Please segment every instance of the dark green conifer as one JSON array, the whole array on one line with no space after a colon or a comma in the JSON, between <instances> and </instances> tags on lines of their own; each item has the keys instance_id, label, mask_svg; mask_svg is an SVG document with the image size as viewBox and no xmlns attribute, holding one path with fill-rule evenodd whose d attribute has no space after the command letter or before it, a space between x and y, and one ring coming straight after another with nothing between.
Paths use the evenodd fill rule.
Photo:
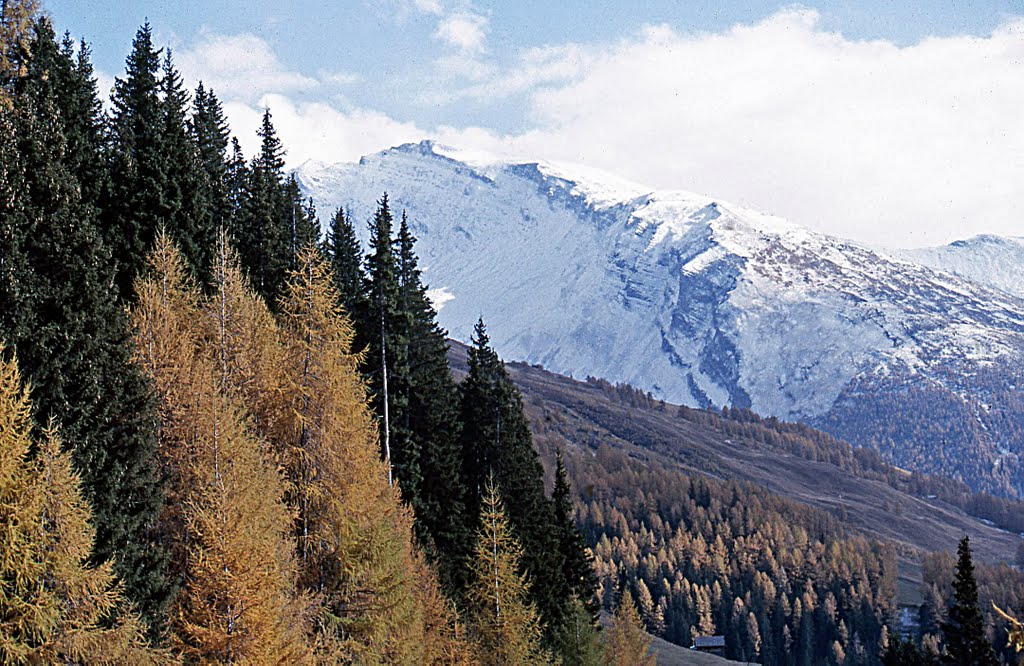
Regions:
<instances>
[{"instance_id":1,"label":"dark green conifer","mask_svg":"<svg viewBox=\"0 0 1024 666\"><path fill-rule=\"evenodd\" d=\"M414 247L415 238L403 213L397 238L397 255L400 280L399 307L405 312L408 377L403 427L409 434L413 450L419 453L420 482L416 490L416 525L418 537L434 558L446 587L454 592L466 585L473 523L465 509L465 490L461 473L461 454L458 389L451 375L447 360L447 333L436 323L436 314L422 280Z\"/></svg>"},{"instance_id":2,"label":"dark green conifer","mask_svg":"<svg viewBox=\"0 0 1024 666\"><path fill-rule=\"evenodd\" d=\"M163 62L161 84L163 123L161 142L161 156L165 176L163 199L164 213L163 226L175 240L200 284L205 284L215 248L216 230L214 219L214 206L199 157L198 148L189 126L188 116L189 97L183 86L181 77L174 65L171 50L167 48Z\"/></svg>"},{"instance_id":3,"label":"dark green conifer","mask_svg":"<svg viewBox=\"0 0 1024 666\"><path fill-rule=\"evenodd\" d=\"M261 139L261 151L247 171L247 182L234 232L243 266L248 274L255 290L274 307L286 283L288 269L293 259L290 238L291 217L284 185L284 150L274 128L270 111L266 109L258 134Z\"/></svg>"},{"instance_id":4,"label":"dark green conifer","mask_svg":"<svg viewBox=\"0 0 1024 666\"><path fill-rule=\"evenodd\" d=\"M220 222L238 247L241 236L241 218L247 193L247 188L250 178L249 168L239 142L236 137L232 137L230 141L231 153L227 160L226 177L226 186L227 206L225 216Z\"/></svg>"},{"instance_id":5,"label":"dark green conifer","mask_svg":"<svg viewBox=\"0 0 1024 666\"><path fill-rule=\"evenodd\" d=\"M63 161L71 172L75 174L80 186L82 203L95 207L100 205L102 194L109 182L108 170L104 160L104 126L105 118L97 90L93 67L90 58L91 52L89 47L84 41L80 42L76 54L74 41L66 33L60 46L64 63L74 63L71 67L61 67L55 89L63 115L65 142L65 156Z\"/></svg>"},{"instance_id":6,"label":"dark green conifer","mask_svg":"<svg viewBox=\"0 0 1024 666\"><path fill-rule=\"evenodd\" d=\"M296 177L292 174L288 178L285 184L285 196L288 202L287 229L288 234L289 252L292 258L288 265L291 271L297 269L297 255L311 244L319 244L320 230L313 199L304 200Z\"/></svg>"},{"instance_id":7,"label":"dark green conifer","mask_svg":"<svg viewBox=\"0 0 1024 666\"><path fill-rule=\"evenodd\" d=\"M555 527L563 572L563 578L568 587L565 594L579 599L592 614L596 614L597 608L595 593L597 588L597 581L593 566L593 559L586 547L585 540L576 525L571 489L560 450L556 455L555 483L552 495L554 505Z\"/></svg>"},{"instance_id":8,"label":"dark green conifer","mask_svg":"<svg viewBox=\"0 0 1024 666\"><path fill-rule=\"evenodd\" d=\"M469 373L461 385L461 405L463 468L470 515L478 514L485 482L491 472L500 486L512 525L525 550L524 567L533 581L531 596L543 616L548 644L552 644L573 615L573 598L566 593L570 587L564 577L553 503L544 495L543 470L533 446L529 426L524 414L520 394L508 377L503 364L491 346L482 320L476 324L469 354Z\"/></svg>"},{"instance_id":9,"label":"dark green conifer","mask_svg":"<svg viewBox=\"0 0 1024 666\"><path fill-rule=\"evenodd\" d=\"M362 265L362 251L350 215L345 212L343 208L339 208L331 219L324 241L324 253L330 262L335 286L339 294L340 304L348 316L355 318L365 306L363 292L365 277Z\"/></svg>"},{"instance_id":10,"label":"dark green conifer","mask_svg":"<svg viewBox=\"0 0 1024 666\"><path fill-rule=\"evenodd\" d=\"M144 269L147 250L152 243L158 226L164 222L167 214L166 163L163 157L164 106L160 98L160 51L153 46L151 26L147 22L137 32L131 52L126 61L126 70L124 79L116 79L111 102L113 108L110 123L111 153L111 180L104 207L103 228L106 242L116 262L116 283L121 297L126 300L130 298L135 277Z\"/></svg>"},{"instance_id":11,"label":"dark green conifer","mask_svg":"<svg viewBox=\"0 0 1024 666\"><path fill-rule=\"evenodd\" d=\"M228 149L231 137L220 100L216 96L213 90L208 90L201 81L197 87L193 100L193 110L189 126L203 176L202 182L204 190L203 197L208 203L213 226L217 229L228 227L231 216L231 210L229 194L229 173L230 167Z\"/></svg>"},{"instance_id":12,"label":"dark green conifer","mask_svg":"<svg viewBox=\"0 0 1024 666\"><path fill-rule=\"evenodd\" d=\"M953 585L953 598L948 610L948 619L942 625L946 653L943 659L944 663L955 664L962 666L995 666L998 662L993 647L986 637L984 619L979 606L977 583L975 579L969 537L965 535L958 545L958 558Z\"/></svg>"},{"instance_id":13,"label":"dark green conifer","mask_svg":"<svg viewBox=\"0 0 1024 666\"><path fill-rule=\"evenodd\" d=\"M359 328L363 338L357 341L365 348L364 370L370 390L371 403L380 420L382 455L390 464L389 476L399 484L403 499L417 509L416 491L420 484L419 453L415 449L406 427L406 416L408 389L408 366L407 349L408 313L401 308L401 294L399 268L393 245L393 218L385 192L370 223L369 252L365 258L365 309L359 318Z\"/></svg>"},{"instance_id":14,"label":"dark green conifer","mask_svg":"<svg viewBox=\"0 0 1024 666\"><path fill-rule=\"evenodd\" d=\"M98 124L69 118L84 109L97 109L94 85L65 85L89 70L71 60L69 50L59 48L49 22L44 19L38 24L27 75L16 88L13 113L0 126L14 128L3 135L0 190L14 185L0 206L3 252L11 252L11 263L4 257L0 289L0 336L13 346L31 386L37 424L58 423L65 441L74 444L73 456L93 511L96 530L95 561L111 560L129 596L151 622L156 622L172 590L164 574L167 552L153 539L153 528L161 507L162 494L155 463L155 419L148 385L132 360L132 348L125 314L111 289L114 278L110 255L100 237L95 206L83 199L84 190L75 175L85 162L99 161L100 155L88 152L99 145ZM75 137L69 145L66 134Z\"/></svg>"}]
</instances>

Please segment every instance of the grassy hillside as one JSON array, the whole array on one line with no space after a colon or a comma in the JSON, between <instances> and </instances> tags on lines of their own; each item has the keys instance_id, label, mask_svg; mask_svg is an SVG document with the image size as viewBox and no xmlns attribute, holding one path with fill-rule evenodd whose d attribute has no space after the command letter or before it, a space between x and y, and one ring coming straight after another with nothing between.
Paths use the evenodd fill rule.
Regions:
<instances>
[{"instance_id":1,"label":"grassy hillside","mask_svg":"<svg viewBox=\"0 0 1024 666\"><path fill-rule=\"evenodd\" d=\"M683 409L656 401L615 399L598 382L581 382L521 363L508 363L508 372L521 390L540 451L550 454L557 446L591 452L604 444L652 466L672 468L725 480L748 481L776 494L831 513L847 526L868 536L894 543L902 559L915 563L926 552L953 548L962 535L969 534L978 559L991 563L1012 561L1021 538L1017 534L989 525L942 498L916 494L898 489L875 473L847 470L837 463L810 457L843 459L844 451L828 457L817 452L824 447L846 446L829 438L791 437L806 442L805 456L792 452L793 446L774 445L758 435L739 433L733 422L714 413ZM465 367L465 348L453 342L451 360L456 373ZM905 475L892 466L893 475Z\"/></svg>"}]
</instances>

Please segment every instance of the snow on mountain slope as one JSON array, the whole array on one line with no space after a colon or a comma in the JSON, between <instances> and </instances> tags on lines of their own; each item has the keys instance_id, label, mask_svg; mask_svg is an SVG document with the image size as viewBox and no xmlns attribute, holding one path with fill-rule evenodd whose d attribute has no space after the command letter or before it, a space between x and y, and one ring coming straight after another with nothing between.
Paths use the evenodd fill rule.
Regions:
<instances>
[{"instance_id":1,"label":"snow on mountain slope","mask_svg":"<svg viewBox=\"0 0 1024 666\"><path fill-rule=\"evenodd\" d=\"M578 376L593 375L642 387L661 397L695 406L747 406L762 414L809 421L826 416L844 390L865 377L923 377L961 395L948 378L998 364L1017 364L1024 345L1024 299L918 263L806 230L784 220L684 191L657 192L598 174L538 163L471 165L450 158L428 141L365 156L358 164L306 164L298 170L299 182L323 212L344 204L363 231L382 192L388 191L394 211L407 210L428 284L441 296L439 319L456 339L467 340L477 317L484 316L497 351L506 358L538 363L557 372ZM998 444L1016 451L1020 442Z\"/></svg>"},{"instance_id":2,"label":"snow on mountain slope","mask_svg":"<svg viewBox=\"0 0 1024 666\"><path fill-rule=\"evenodd\" d=\"M907 251L904 255L911 259L940 270L951 272L967 279L999 289L1024 298L1024 237L1004 237L989 235L980 235L969 239L957 241L945 246Z\"/></svg>"}]
</instances>

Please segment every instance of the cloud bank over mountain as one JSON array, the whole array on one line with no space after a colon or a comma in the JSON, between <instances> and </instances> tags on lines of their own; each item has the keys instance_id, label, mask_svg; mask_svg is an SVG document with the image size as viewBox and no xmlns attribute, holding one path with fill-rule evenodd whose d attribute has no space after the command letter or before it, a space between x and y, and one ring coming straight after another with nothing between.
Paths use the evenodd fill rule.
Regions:
<instances>
[{"instance_id":1,"label":"cloud bank over mountain","mask_svg":"<svg viewBox=\"0 0 1024 666\"><path fill-rule=\"evenodd\" d=\"M339 63L324 63L319 72L292 72L258 36L202 33L175 51L186 78L206 81L219 92L246 148L255 148L254 129L264 106L270 106L294 167L309 159L328 161L352 160L378 149L426 137L511 159L532 156L606 169L656 188L680 187L714 194L783 216L820 231L892 248L935 245L980 233L1019 234L1024 183L1024 127L1018 120L1024 97L1024 20L1010 17L988 36L933 37L908 45L850 39L826 28L816 10L787 7L759 21L718 32L689 33L667 25L651 25L610 43L563 43L517 51L513 59L499 57L489 46L489 16L470 5L419 0L405 8L437 22L431 39L438 55L417 87L407 92L418 104L440 108L449 122L430 126L390 116L385 99L377 109L353 104L348 97L354 86L377 86ZM473 109L519 108L521 130L503 133L474 120Z\"/></svg>"}]
</instances>

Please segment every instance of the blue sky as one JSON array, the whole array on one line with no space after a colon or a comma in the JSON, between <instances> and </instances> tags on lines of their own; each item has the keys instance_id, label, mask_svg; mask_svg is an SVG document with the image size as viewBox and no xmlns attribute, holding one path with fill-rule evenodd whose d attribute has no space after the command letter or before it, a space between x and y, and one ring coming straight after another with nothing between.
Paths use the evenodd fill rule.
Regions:
<instances>
[{"instance_id":1,"label":"blue sky","mask_svg":"<svg viewBox=\"0 0 1024 666\"><path fill-rule=\"evenodd\" d=\"M161 44L171 45L187 80L202 79L217 89L245 146L254 146L252 131L262 106L270 105L295 165L307 159L341 162L395 143L431 136L481 155L578 162L656 187L698 190L784 216L811 227L881 245L908 246L940 243L983 231L1024 235L1024 132L1018 127L1024 94L1024 2L913 0L823 0L798 6L773 2L654 1L638 3L604 0L488 2L481 0L236 1L50 0L45 3L57 26L91 42L103 87L119 74L137 26L148 17Z\"/></svg>"}]
</instances>

